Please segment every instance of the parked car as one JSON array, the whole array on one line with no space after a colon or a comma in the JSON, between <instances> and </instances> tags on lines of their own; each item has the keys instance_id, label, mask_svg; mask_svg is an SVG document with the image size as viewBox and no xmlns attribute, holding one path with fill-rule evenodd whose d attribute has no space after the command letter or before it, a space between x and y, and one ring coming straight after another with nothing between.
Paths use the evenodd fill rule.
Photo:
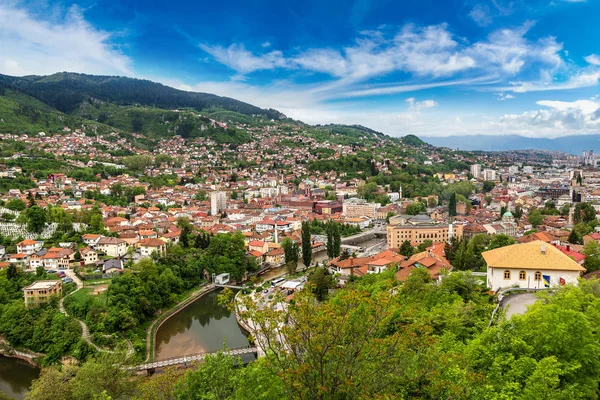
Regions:
<instances>
[{"instance_id":1,"label":"parked car","mask_svg":"<svg viewBox=\"0 0 600 400\"><path fill-rule=\"evenodd\" d=\"M59 278L63 278L67 276L66 275L65 272L61 271L59 271L57 275Z\"/></svg>"},{"instance_id":2,"label":"parked car","mask_svg":"<svg viewBox=\"0 0 600 400\"><path fill-rule=\"evenodd\" d=\"M70 283L74 281L71 278L67 277L63 278L62 279L63 283Z\"/></svg>"},{"instance_id":3,"label":"parked car","mask_svg":"<svg viewBox=\"0 0 600 400\"><path fill-rule=\"evenodd\" d=\"M55 270L51 270L53 269L49 270L48 269L47 273L51 274L55 274L58 272Z\"/></svg>"},{"instance_id":4,"label":"parked car","mask_svg":"<svg viewBox=\"0 0 600 400\"><path fill-rule=\"evenodd\" d=\"M62 271L66 270L65 269L65 267L63 266L59 266L59 270Z\"/></svg>"}]
</instances>

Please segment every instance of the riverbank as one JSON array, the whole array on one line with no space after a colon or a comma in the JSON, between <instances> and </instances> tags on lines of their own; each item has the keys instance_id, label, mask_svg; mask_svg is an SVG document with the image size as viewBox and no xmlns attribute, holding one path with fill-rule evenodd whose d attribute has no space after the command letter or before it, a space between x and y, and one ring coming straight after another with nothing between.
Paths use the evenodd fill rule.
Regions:
<instances>
[{"instance_id":1,"label":"riverbank","mask_svg":"<svg viewBox=\"0 0 600 400\"><path fill-rule=\"evenodd\" d=\"M155 361L154 360L156 348L156 334L160 327L170 318L203 295L217 289L214 285L210 284L201 287L197 290L191 293L188 297L159 316L151 325L147 330L146 349L146 357L145 361L146 363Z\"/></svg>"},{"instance_id":2,"label":"riverbank","mask_svg":"<svg viewBox=\"0 0 600 400\"><path fill-rule=\"evenodd\" d=\"M11 347L7 340L0 336L0 355L5 356L3 357L18 359L26 362L33 366L41 369L41 365L39 361L46 355L27 350L18 350Z\"/></svg>"}]
</instances>

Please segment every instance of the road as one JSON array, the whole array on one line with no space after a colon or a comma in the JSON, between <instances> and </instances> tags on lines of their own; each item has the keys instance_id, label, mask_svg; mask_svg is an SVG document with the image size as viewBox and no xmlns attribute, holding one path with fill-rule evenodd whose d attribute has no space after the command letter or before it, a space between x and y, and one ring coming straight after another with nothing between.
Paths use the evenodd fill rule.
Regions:
<instances>
[{"instance_id":1,"label":"road","mask_svg":"<svg viewBox=\"0 0 600 400\"><path fill-rule=\"evenodd\" d=\"M517 315L523 314L527 311L527 307L532 304L539 300L535 293L522 293L518 294L513 294L506 297L503 301L502 307L506 309L506 319L509 320L512 316Z\"/></svg>"}]
</instances>

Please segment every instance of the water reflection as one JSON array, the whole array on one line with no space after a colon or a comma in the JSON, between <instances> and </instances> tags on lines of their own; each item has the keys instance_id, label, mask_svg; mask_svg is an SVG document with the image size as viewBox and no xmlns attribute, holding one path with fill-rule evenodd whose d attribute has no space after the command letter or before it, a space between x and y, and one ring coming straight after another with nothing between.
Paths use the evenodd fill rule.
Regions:
<instances>
[{"instance_id":1,"label":"water reflection","mask_svg":"<svg viewBox=\"0 0 600 400\"><path fill-rule=\"evenodd\" d=\"M19 399L23 399L25 394L31 385L33 380L38 378L40 373L39 369L21 360L0 356L0 392L7 394L10 398Z\"/></svg>"},{"instance_id":2,"label":"water reflection","mask_svg":"<svg viewBox=\"0 0 600 400\"><path fill-rule=\"evenodd\" d=\"M167 320L159 329L156 336L156 360L207 351L215 351L222 348L225 341L228 348L244 347L248 345L246 334L238 325L234 314L225 307L218 304L217 297L219 292L211 292L201 297Z\"/></svg>"}]
</instances>

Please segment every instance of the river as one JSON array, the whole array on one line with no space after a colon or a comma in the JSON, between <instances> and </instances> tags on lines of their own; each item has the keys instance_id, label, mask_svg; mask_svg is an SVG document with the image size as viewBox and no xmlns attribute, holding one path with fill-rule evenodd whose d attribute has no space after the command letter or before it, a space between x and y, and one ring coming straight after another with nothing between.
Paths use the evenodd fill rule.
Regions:
<instances>
[{"instance_id":1,"label":"river","mask_svg":"<svg viewBox=\"0 0 600 400\"><path fill-rule=\"evenodd\" d=\"M225 307L218 304L217 299L219 291L214 291L204 295L165 321L156 333L156 360L160 360L175 357L209 351L216 351L222 349L224 344L229 348L245 347L249 345L246 332L238 324L234 314ZM245 355L242 360L247 361L253 360L251 355L249 360Z\"/></svg>"},{"instance_id":2,"label":"river","mask_svg":"<svg viewBox=\"0 0 600 400\"><path fill-rule=\"evenodd\" d=\"M33 380L37 378L40 373L39 369L22 360L0 356L0 392L4 393L13 398L18 400L23 399L25 394L31 385Z\"/></svg>"}]
</instances>

